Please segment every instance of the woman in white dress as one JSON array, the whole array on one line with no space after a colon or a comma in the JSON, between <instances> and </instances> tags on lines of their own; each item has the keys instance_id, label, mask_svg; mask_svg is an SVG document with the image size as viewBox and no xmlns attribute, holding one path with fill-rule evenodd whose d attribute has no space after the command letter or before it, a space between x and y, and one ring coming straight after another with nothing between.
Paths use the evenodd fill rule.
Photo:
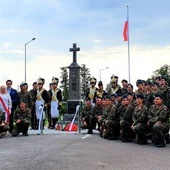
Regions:
<instances>
[{"instance_id":1,"label":"woman in white dress","mask_svg":"<svg viewBox=\"0 0 170 170\"><path fill-rule=\"evenodd\" d=\"M0 87L0 111L4 112L6 120L4 121L7 123L9 123L9 116L11 112L12 104L11 98L9 94L8 94L5 86L3 85L1 86Z\"/></svg>"}]
</instances>

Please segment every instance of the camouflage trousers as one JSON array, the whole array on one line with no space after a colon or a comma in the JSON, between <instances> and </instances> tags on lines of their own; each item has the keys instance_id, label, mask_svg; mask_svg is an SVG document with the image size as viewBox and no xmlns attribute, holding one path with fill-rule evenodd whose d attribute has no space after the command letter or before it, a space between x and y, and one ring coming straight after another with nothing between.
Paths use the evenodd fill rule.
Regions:
<instances>
[{"instance_id":1,"label":"camouflage trousers","mask_svg":"<svg viewBox=\"0 0 170 170\"><path fill-rule=\"evenodd\" d=\"M147 140L146 136L148 129L148 128L147 124L142 123L138 123L138 124L133 126L133 129L136 135L136 141L137 143L146 142Z\"/></svg>"},{"instance_id":2,"label":"camouflage trousers","mask_svg":"<svg viewBox=\"0 0 170 170\"><path fill-rule=\"evenodd\" d=\"M123 139L132 139L134 137L134 133L131 128L132 122L129 122L125 120L121 120L120 123L120 137L121 141Z\"/></svg>"},{"instance_id":3,"label":"camouflage trousers","mask_svg":"<svg viewBox=\"0 0 170 170\"><path fill-rule=\"evenodd\" d=\"M16 124L14 127L13 131L12 132L12 136L18 136L20 132L21 133L26 134L28 132L28 128L30 124L29 122L24 120L23 122L17 123Z\"/></svg>"},{"instance_id":4,"label":"camouflage trousers","mask_svg":"<svg viewBox=\"0 0 170 170\"><path fill-rule=\"evenodd\" d=\"M165 134L169 132L169 127L167 123L160 123L162 124L155 123L153 127L153 131L154 139L157 140L164 140L165 138Z\"/></svg>"},{"instance_id":5,"label":"camouflage trousers","mask_svg":"<svg viewBox=\"0 0 170 170\"><path fill-rule=\"evenodd\" d=\"M118 137L120 129L119 122L118 122L115 120L111 120L107 119L109 120L105 120L104 127L105 131L104 129L105 133L104 135L108 136L109 138L111 136L116 138L117 137Z\"/></svg>"},{"instance_id":6,"label":"camouflage trousers","mask_svg":"<svg viewBox=\"0 0 170 170\"><path fill-rule=\"evenodd\" d=\"M4 133L5 133L11 128L7 125L3 125L5 126L0 126L0 137L2 137Z\"/></svg>"}]
</instances>

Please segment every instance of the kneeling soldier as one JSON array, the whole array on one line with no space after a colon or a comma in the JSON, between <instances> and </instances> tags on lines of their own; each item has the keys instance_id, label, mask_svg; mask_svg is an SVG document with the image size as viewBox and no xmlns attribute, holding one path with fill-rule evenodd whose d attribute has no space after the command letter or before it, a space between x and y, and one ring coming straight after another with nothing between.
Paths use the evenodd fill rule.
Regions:
<instances>
[{"instance_id":1,"label":"kneeling soldier","mask_svg":"<svg viewBox=\"0 0 170 170\"><path fill-rule=\"evenodd\" d=\"M6 125L5 120L5 116L4 112L0 111L0 138L6 135L6 133L9 129L9 127L10 126Z\"/></svg>"},{"instance_id":2,"label":"kneeling soldier","mask_svg":"<svg viewBox=\"0 0 170 170\"><path fill-rule=\"evenodd\" d=\"M20 102L20 107L17 109L16 110L14 116L14 121L15 123L14 128L12 132L12 136L16 136L20 134L18 133L23 133L23 135L28 136L28 128L30 124L31 114L29 109L27 108L26 107L26 103L23 101Z\"/></svg>"}]
</instances>

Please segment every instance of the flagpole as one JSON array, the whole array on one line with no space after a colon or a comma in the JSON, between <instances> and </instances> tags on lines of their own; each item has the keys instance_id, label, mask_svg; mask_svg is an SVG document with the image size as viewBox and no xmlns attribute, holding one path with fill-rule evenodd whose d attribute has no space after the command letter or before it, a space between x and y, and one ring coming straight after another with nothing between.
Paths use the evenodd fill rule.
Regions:
<instances>
[{"instance_id":1,"label":"flagpole","mask_svg":"<svg viewBox=\"0 0 170 170\"><path fill-rule=\"evenodd\" d=\"M129 24L130 26L129 21L129 8L127 4L127 20L128 24L127 33L128 37L127 35L128 39L128 71L129 83L131 83L130 69L130 51L129 38L130 40L129 35Z\"/></svg>"}]
</instances>

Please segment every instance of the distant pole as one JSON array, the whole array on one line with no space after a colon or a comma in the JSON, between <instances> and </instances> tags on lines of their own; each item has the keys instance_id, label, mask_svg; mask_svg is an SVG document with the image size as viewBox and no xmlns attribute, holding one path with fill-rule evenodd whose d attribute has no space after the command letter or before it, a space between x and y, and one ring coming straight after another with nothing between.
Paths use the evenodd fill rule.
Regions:
<instances>
[{"instance_id":1,"label":"distant pole","mask_svg":"<svg viewBox=\"0 0 170 170\"><path fill-rule=\"evenodd\" d=\"M110 67L105 67L107 68L100 69L99 72L99 78L101 82L101 71L108 69Z\"/></svg>"},{"instance_id":2,"label":"distant pole","mask_svg":"<svg viewBox=\"0 0 170 170\"><path fill-rule=\"evenodd\" d=\"M129 8L127 4L127 21L128 23L127 28L128 26L127 30L128 44L128 71L129 83L131 83L131 77L130 74L131 76L130 72L131 74L130 67L130 45L129 40L130 42L129 33Z\"/></svg>"},{"instance_id":3,"label":"distant pole","mask_svg":"<svg viewBox=\"0 0 170 170\"><path fill-rule=\"evenodd\" d=\"M26 68L27 64L26 59L27 59L26 54L26 45L35 40L37 38L32 38L31 40L26 43L25 44L25 84L27 80L27 66Z\"/></svg>"}]
</instances>

